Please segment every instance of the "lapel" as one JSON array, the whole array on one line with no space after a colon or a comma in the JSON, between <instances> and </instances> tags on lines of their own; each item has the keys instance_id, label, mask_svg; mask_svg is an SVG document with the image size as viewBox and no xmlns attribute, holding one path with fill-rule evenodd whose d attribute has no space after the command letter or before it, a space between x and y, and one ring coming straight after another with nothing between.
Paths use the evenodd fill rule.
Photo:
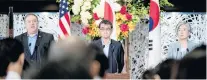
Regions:
<instances>
[{"instance_id":1,"label":"lapel","mask_svg":"<svg viewBox=\"0 0 207 80\"><path fill-rule=\"evenodd\" d=\"M102 50L103 48L103 46L101 38L100 40L99 38L98 43L99 46Z\"/></svg>"},{"instance_id":2,"label":"lapel","mask_svg":"<svg viewBox=\"0 0 207 80\"><path fill-rule=\"evenodd\" d=\"M111 54L113 54L115 46L114 43L114 42L111 38L111 43L109 47L109 49L108 58L114 56ZM99 38L98 43L99 47L103 49L103 46L101 38L100 40Z\"/></svg>"},{"instance_id":3,"label":"lapel","mask_svg":"<svg viewBox=\"0 0 207 80\"><path fill-rule=\"evenodd\" d=\"M38 46L39 47L41 39L42 39L42 32L40 31L38 31L38 34L37 39L35 44L35 48L34 52L37 51Z\"/></svg>"},{"instance_id":4,"label":"lapel","mask_svg":"<svg viewBox=\"0 0 207 80\"><path fill-rule=\"evenodd\" d=\"M181 50L181 45L179 41L177 44L177 49L178 47L180 52Z\"/></svg>"},{"instance_id":5,"label":"lapel","mask_svg":"<svg viewBox=\"0 0 207 80\"><path fill-rule=\"evenodd\" d=\"M111 40L111 45L110 43L109 50L108 57L111 56L115 56L113 54L115 46L113 40Z\"/></svg>"},{"instance_id":6,"label":"lapel","mask_svg":"<svg viewBox=\"0 0 207 80\"><path fill-rule=\"evenodd\" d=\"M190 41L187 41L187 47L190 51L192 48L192 46Z\"/></svg>"},{"instance_id":7,"label":"lapel","mask_svg":"<svg viewBox=\"0 0 207 80\"><path fill-rule=\"evenodd\" d=\"M25 46L26 53L32 54L30 53L29 46L28 46L28 36L27 36L27 33L25 33L23 34L23 44ZM27 55L27 54L26 55Z\"/></svg>"}]
</instances>

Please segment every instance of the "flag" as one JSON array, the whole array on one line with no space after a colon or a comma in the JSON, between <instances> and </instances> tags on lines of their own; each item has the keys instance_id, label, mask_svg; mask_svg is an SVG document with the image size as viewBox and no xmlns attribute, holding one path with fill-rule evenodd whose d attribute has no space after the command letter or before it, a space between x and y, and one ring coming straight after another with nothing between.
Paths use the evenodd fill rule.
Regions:
<instances>
[{"instance_id":1,"label":"flag","mask_svg":"<svg viewBox=\"0 0 207 80\"><path fill-rule=\"evenodd\" d=\"M68 0L60 0L59 11L59 28L60 32L59 30L59 36L60 38L64 38L71 35L70 27L71 29L70 25L71 27L70 21L70 17L69 6L68 8L69 4L67 1Z\"/></svg>"},{"instance_id":2,"label":"flag","mask_svg":"<svg viewBox=\"0 0 207 80\"><path fill-rule=\"evenodd\" d=\"M105 20L109 20L112 24L113 26L113 30L111 36L112 39L117 40L116 30L115 19L116 21L115 17L115 13L113 4L113 0L105 0L104 7L104 18Z\"/></svg>"},{"instance_id":3,"label":"flag","mask_svg":"<svg viewBox=\"0 0 207 80\"><path fill-rule=\"evenodd\" d=\"M160 29L159 23L160 11L159 4L159 0L150 0L150 11L149 15L150 13L149 33L149 46L148 44L149 49L148 68L151 67L153 67L158 64L161 58L161 41L160 32L161 34Z\"/></svg>"}]
</instances>

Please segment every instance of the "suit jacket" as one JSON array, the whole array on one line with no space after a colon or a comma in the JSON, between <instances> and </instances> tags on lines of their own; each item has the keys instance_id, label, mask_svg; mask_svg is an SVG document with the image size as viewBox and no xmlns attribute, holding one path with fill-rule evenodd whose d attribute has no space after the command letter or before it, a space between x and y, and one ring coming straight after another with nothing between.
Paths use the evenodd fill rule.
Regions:
<instances>
[{"instance_id":1,"label":"suit jacket","mask_svg":"<svg viewBox=\"0 0 207 80\"><path fill-rule=\"evenodd\" d=\"M108 59L109 63L109 67L107 71L109 73L117 73L115 72L121 73L122 70L124 65L124 51L121 43L117 41L111 39L111 43L109 47ZM93 42L94 43L98 46L103 49L103 47L101 39L99 39Z\"/></svg>"},{"instance_id":2,"label":"suit jacket","mask_svg":"<svg viewBox=\"0 0 207 80\"><path fill-rule=\"evenodd\" d=\"M48 53L50 46L51 43L54 39L53 35L51 34L40 31L38 31L37 41L36 42L34 50L33 55L31 55L28 44L28 38L27 33L24 33L16 37L15 38L21 42L22 42L22 43L24 47L24 52L26 61L28 62L30 66L34 65L38 67L41 67L47 59L48 55Z\"/></svg>"},{"instance_id":3,"label":"suit jacket","mask_svg":"<svg viewBox=\"0 0 207 80\"><path fill-rule=\"evenodd\" d=\"M184 52L183 54L181 50L181 44L179 42L175 42L169 45L168 52L168 58L180 60L178 59L182 59L185 55L193 50L196 46L196 44L194 42L190 41L189 40L187 44L187 48L186 52ZM179 55L182 53L182 54L184 55Z\"/></svg>"}]
</instances>

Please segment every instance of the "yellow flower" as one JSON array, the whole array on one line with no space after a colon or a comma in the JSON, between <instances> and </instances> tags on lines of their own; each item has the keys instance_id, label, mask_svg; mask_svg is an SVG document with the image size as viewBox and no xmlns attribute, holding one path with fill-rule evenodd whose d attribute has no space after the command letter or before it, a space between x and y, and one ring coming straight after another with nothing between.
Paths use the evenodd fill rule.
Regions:
<instances>
[{"instance_id":1,"label":"yellow flower","mask_svg":"<svg viewBox=\"0 0 207 80\"><path fill-rule=\"evenodd\" d=\"M128 37L128 31L124 31L126 32L122 32L122 34L125 38Z\"/></svg>"},{"instance_id":2,"label":"yellow flower","mask_svg":"<svg viewBox=\"0 0 207 80\"><path fill-rule=\"evenodd\" d=\"M126 16L121 14L120 17L122 21L126 21L127 20Z\"/></svg>"},{"instance_id":3,"label":"yellow flower","mask_svg":"<svg viewBox=\"0 0 207 80\"><path fill-rule=\"evenodd\" d=\"M121 18L121 14L120 13L116 13L115 16L116 16L116 20L122 19Z\"/></svg>"},{"instance_id":4,"label":"yellow flower","mask_svg":"<svg viewBox=\"0 0 207 80\"><path fill-rule=\"evenodd\" d=\"M136 26L131 20L128 24L129 28L129 30L131 33L134 29L135 31L135 26Z\"/></svg>"},{"instance_id":5,"label":"yellow flower","mask_svg":"<svg viewBox=\"0 0 207 80\"><path fill-rule=\"evenodd\" d=\"M116 25L119 26L123 23L122 22L121 20L117 20Z\"/></svg>"},{"instance_id":6,"label":"yellow flower","mask_svg":"<svg viewBox=\"0 0 207 80\"><path fill-rule=\"evenodd\" d=\"M99 30L95 22L94 22L90 25L89 36L94 37L98 37L99 35Z\"/></svg>"},{"instance_id":7,"label":"yellow flower","mask_svg":"<svg viewBox=\"0 0 207 80\"><path fill-rule=\"evenodd\" d=\"M117 38L118 38L121 32L120 28L117 24L116 28L116 32Z\"/></svg>"}]
</instances>

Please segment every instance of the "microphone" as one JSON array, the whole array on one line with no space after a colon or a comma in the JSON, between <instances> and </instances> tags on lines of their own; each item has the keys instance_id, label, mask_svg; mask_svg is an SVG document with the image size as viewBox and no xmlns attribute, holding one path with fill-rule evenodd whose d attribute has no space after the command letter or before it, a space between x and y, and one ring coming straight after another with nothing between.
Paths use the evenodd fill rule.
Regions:
<instances>
[{"instance_id":1,"label":"microphone","mask_svg":"<svg viewBox=\"0 0 207 80\"><path fill-rule=\"evenodd\" d=\"M31 45L31 43L29 43L29 48Z\"/></svg>"},{"instance_id":2,"label":"microphone","mask_svg":"<svg viewBox=\"0 0 207 80\"><path fill-rule=\"evenodd\" d=\"M187 53L189 53L189 49L187 47Z\"/></svg>"},{"instance_id":3,"label":"microphone","mask_svg":"<svg viewBox=\"0 0 207 80\"><path fill-rule=\"evenodd\" d=\"M115 56L117 55L113 54L114 50L114 45L112 48L113 52L112 50L113 57L115 60L117 67L117 72L116 73L120 72L119 71L119 67L118 62Z\"/></svg>"},{"instance_id":4,"label":"microphone","mask_svg":"<svg viewBox=\"0 0 207 80\"><path fill-rule=\"evenodd\" d=\"M176 59L178 59L177 56L178 56L179 48L177 48L177 52Z\"/></svg>"},{"instance_id":5,"label":"microphone","mask_svg":"<svg viewBox=\"0 0 207 80\"><path fill-rule=\"evenodd\" d=\"M105 45L102 45L102 48L105 48Z\"/></svg>"}]
</instances>

